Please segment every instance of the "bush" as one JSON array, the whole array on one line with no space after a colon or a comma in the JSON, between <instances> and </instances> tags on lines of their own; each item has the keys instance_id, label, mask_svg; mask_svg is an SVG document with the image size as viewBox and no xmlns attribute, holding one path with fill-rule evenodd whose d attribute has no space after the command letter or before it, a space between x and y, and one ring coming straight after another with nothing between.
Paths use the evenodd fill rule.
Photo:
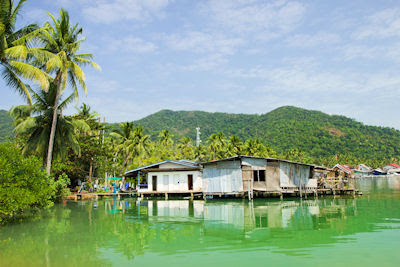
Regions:
<instances>
[{"instance_id":1,"label":"bush","mask_svg":"<svg viewBox=\"0 0 400 267\"><path fill-rule=\"evenodd\" d=\"M52 200L57 202L61 201L64 197L69 195L70 194L70 190L66 187L69 185L70 185L70 180L66 174L64 173L62 173L54 183L53 188L54 186L54 194Z\"/></svg>"},{"instance_id":2,"label":"bush","mask_svg":"<svg viewBox=\"0 0 400 267\"><path fill-rule=\"evenodd\" d=\"M0 145L0 223L23 216L27 211L50 206L52 205L52 198L54 197L55 183L53 179L43 170L41 161L37 158L32 156L24 158L21 154L19 149L15 143L4 143Z\"/></svg>"}]
</instances>

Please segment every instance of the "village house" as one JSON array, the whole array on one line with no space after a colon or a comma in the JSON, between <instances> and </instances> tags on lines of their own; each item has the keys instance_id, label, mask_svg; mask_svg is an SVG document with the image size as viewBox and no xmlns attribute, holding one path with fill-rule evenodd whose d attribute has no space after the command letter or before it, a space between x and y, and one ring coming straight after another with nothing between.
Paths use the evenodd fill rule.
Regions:
<instances>
[{"instance_id":1,"label":"village house","mask_svg":"<svg viewBox=\"0 0 400 267\"><path fill-rule=\"evenodd\" d=\"M236 156L234 157L202 163L203 169L203 191L205 195L242 195L246 194L252 197L254 192L259 193L294 193L306 189L317 190L317 179L313 179L314 173L314 166L306 164L277 159L260 157L242 156Z\"/></svg>"},{"instance_id":2,"label":"village house","mask_svg":"<svg viewBox=\"0 0 400 267\"><path fill-rule=\"evenodd\" d=\"M400 165L399 165L395 163L390 163L388 164L382 168L385 173L389 174L393 174L400 173Z\"/></svg>"},{"instance_id":3,"label":"village house","mask_svg":"<svg viewBox=\"0 0 400 267\"><path fill-rule=\"evenodd\" d=\"M335 177L351 178L350 177L352 176L353 172L348 165L346 165L336 164L332 169L335 173Z\"/></svg>"},{"instance_id":4,"label":"village house","mask_svg":"<svg viewBox=\"0 0 400 267\"><path fill-rule=\"evenodd\" d=\"M124 176L127 177L137 177L138 181L138 185L137 192L143 194L177 193L187 193L202 192L202 179L201 168L196 162L185 160L166 160L127 171Z\"/></svg>"}]
</instances>

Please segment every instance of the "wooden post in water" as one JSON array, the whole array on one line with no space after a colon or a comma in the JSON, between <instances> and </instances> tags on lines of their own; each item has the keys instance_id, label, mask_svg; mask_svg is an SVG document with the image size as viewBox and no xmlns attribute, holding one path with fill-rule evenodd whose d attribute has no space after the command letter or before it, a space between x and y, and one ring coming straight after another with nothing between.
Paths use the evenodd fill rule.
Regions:
<instances>
[{"instance_id":1,"label":"wooden post in water","mask_svg":"<svg viewBox=\"0 0 400 267\"><path fill-rule=\"evenodd\" d=\"M168 193L165 193L165 200L168 200Z\"/></svg>"}]
</instances>

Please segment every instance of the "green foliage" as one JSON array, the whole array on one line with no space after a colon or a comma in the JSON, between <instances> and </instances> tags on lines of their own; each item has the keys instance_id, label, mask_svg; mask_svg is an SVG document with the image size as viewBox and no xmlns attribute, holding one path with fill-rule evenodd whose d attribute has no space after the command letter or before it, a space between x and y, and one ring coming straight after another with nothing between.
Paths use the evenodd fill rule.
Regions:
<instances>
[{"instance_id":1,"label":"green foliage","mask_svg":"<svg viewBox=\"0 0 400 267\"><path fill-rule=\"evenodd\" d=\"M47 207L52 204L54 185L53 179L47 175L41 167L41 162L38 158L30 156L25 158L21 155L20 150L15 143L4 143L0 145L0 223L15 219L19 219L25 213L33 209Z\"/></svg>"},{"instance_id":2,"label":"green foliage","mask_svg":"<svg viewBox=\"0 0 400 267\"><path fill-rule=\"evenodd\" d=\"M6 110L0 110L0 143L5 142L6 142L9 137L13 136L13 128L12 124L13 120Z\"/></svg>"},{"instance_id":3,"label":"green foliage","mask_svg":"<svg viewBox=\"0 0 400 267\"><path fill-rule=\"evenodd\" d=\"M290 106L285 106L261 115L234 114L220 113L210 113L199 111L179 111L163 110L135 122L134 124L141 124L145 130L153 139L163 130L168 130L175 141L183 137L188 137L194 140L196 135L195 128L200 126L202 134L202 140L205 141L214 134L220 132L226 136L236 135L240 140L257 139L266 146L272 148L280 155L294 159L301 157L287 155L289 151L297 149L303 153L303 157L315 159L319 162L326 162L336 155L347 155L360 161L370 161L374 164L383 161L388 161L394 158L400 158L400 131L392 128L371 126L367 126L361 123L343 116L330 115L317 111L308 110Z\"/></svg>"},{"instance_id":4,"label":"green foliage","mask_svg":"<svg viewBox=\"0 0 400 267\"><path fill-rule=\"evenodd\" d=\"M70 180L66 174L64 173L60 175L54 183L53 186L54 190L53 201L58 202L60 202L62 199L70 194L70 190L68 189L68 185L70 185Z\"/></svg>"}]
</instances>

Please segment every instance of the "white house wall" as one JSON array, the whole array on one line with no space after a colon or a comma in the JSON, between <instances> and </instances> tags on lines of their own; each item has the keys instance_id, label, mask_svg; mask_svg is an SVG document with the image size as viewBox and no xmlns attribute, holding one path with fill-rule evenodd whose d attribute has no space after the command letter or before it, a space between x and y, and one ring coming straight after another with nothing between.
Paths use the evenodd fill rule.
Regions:
<instances>
[{"instance_id":1,"label":"white house wall","mask_svg":"<svg viewBox=\"0 0 400 267\"><path fill-rule=\"evenodd\" d=\"M180 191L184 192L188 191L188 175L193 175L193 191L202 191L202 179L200 171L172 171L170 172L149 172L147 177L148 185L148 191L153 191L153 176L157 176L157 191L174 192Z\"/></svg>"}]
</instances>

